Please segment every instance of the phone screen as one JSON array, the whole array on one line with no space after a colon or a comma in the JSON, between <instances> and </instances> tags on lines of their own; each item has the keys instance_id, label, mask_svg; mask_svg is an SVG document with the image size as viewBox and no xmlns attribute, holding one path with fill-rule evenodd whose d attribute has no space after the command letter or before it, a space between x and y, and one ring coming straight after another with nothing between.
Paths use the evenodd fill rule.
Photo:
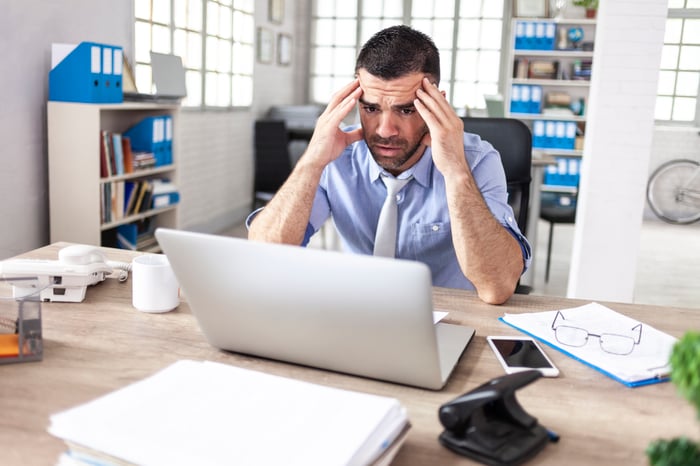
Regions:
<instances>
[{"instance_id":1,"label":"phone screen","mask_svg":"<svg viewBox=\"0 0 700 466\"><path fill-rule=\"evenodd\" d=\"M542 368L550 368L554 367L548 361L533 341L529 340L524 340L514 339L510 340L504 339L493 339L492 341L494 346L501 355L508 366L515 367L523 367L535 369Z\"/></svg>"}]
</instances>

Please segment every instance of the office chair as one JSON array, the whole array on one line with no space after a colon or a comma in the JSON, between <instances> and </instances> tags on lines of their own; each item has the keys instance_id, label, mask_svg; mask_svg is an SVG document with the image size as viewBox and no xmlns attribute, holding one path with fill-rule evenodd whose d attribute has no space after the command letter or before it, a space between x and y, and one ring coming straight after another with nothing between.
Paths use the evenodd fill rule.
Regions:
<instances>
[{"instance_id":1,"label":"office chair","mask_svg":"<svg viewBox=\"0 0 700 466\"><path fill-rule=\"evenodd\" d=\"M290 157L288 132L284 120L255 120L254 145L255 163L253 208L257 208L269 202L291 173L292 165Z\"/></svg>"},{"instance_id":2,"label":"office chair","mask_svg":"<svg viewBox=\"0 0 700 466\"><path fill-rule=\"evenodd\" d=\"M575 223L577 200L577 193L543 191L541 194L541 199L540 218L549 222L549 228L547 254L545 274L545 283L548 283L550 269L552 245L553 239L553 229L555 224L571 224Z\"/></svg>"},{"instance_id":3,"label":"office chair","mask_svg":"<svg viewBox=\"0 0 700 466\"><path fill-rule=\"evenodd\" d=\"M505 172L508 192L508 203L512 208L519 228L523 235L527 235L527 224L531 177L532 143L532 137L529 127L520 120L509 118L462 117L466 133L467 132L479 135L482 139L488 141L499 152ZM531 287L518 284L516 293L527 294L531 291Z\"/></svg>"}]
</instances>

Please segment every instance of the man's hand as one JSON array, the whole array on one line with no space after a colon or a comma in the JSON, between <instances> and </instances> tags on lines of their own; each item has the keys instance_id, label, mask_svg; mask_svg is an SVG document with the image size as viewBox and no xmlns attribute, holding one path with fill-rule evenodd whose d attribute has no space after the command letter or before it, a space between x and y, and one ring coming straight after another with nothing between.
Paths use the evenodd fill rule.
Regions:
<instances>
[{"instance_id":1,"label":"man's hand","mask_svg":"<svg viewBox=\"0 0 700 466\"><path fill-rule=\"evenodd\" d=\"M423 78L422 87L417 90L417 98L414 103L418 111L428 127L429 132L423 139L424 144L431 147L434 162L439 171L445 176L464 173L469 171L464 154L463 138L464 126L463 122L454 111L442 92L427 78Z\"/></svg>"},{"instance_id":2,"label":"man's hand","mask_svg":"<svg viewBox=\"0 0 700 466\"><path fill-rule=\"evenodd\" d=\"M346 133L340 129L340 125L346 116L353 110L362 92L357 79L341 89L333 95L327 107L318 119L314 132L304 156L307 162L317 163L324 167L338 157L347 146L363 138L362 127Z\"/></svg>"}]
</instances>

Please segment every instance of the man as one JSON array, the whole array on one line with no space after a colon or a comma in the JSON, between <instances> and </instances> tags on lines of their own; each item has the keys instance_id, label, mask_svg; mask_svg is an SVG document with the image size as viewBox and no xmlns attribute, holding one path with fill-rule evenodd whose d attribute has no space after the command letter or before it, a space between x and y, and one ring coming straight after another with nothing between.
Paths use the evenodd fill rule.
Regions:
<instances>
[{"instance_id":1,"label":"man","mask_svg":"<svg viewBox=\"0 0 700 466\"><path fill-rule=\"evenodd\" d=\"M530 262L530 247L518 228L508 203L504 171L498 153L477 136L464 133L463 123L437 86L440 78L439 52L429 37L406 26L396 26L380 31L363 46L356 63L356 79L336 93L319 119L309 145L288 179L265 208L249 216L249 239L300 245L305 244L331 215L345 247L355 253L373 254L378 221L386 196L385 177L409 180L396 196L398 207L398 229L395 257L421 261L431 267L433 285L476 290L480 298L487 303L502 304L512 295L520 276ZM360 126L344 131L338 127L359 102Z\"/></svg>"}]
</instances>

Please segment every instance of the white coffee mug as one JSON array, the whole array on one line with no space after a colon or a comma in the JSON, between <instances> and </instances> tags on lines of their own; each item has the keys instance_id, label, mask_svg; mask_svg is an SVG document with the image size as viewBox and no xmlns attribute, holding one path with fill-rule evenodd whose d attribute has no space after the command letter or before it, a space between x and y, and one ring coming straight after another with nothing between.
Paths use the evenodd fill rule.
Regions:
<instances>
[{"instance_id":1,"label":"white coffee mug","mask_svg":"<svg viewBox=\"0 0 700 466\"><path fill-rule=\"evenodd\" d=\"M144 254L132 259L132 303L135 308L144 312L158 313L171 311L179 305L179 286L172 269L166 256L161 254Z\"/></svg>"}]
</instances>

